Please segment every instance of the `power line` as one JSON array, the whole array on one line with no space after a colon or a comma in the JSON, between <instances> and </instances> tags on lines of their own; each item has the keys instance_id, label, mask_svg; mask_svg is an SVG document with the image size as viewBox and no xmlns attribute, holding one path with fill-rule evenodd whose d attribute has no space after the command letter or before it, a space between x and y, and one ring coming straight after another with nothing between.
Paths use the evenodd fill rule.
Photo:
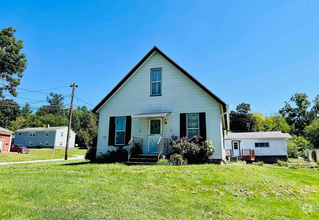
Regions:
<instances>
[{"instance_id":1,"label":"power line","mask_svg":"<svg viewBox=\"0 0 319 220\"><path fill-rule=\"evenodd\" d=\"M49 89L37 90L36 91L34 90L22 88L16 88L19 89L24 90L29 92L20 93L23 94L24 94L32 92L40 93L45 94L50 94L49 92L45 93L47 92L43 92L41 91L55 90L64 88L68 88L68 86L64 86L62 87L53 88Z\"/></svg>"},{"instance_id":2,"label":"power line","mask_svg":"<svg viewBox=\"0 0 319 220\"><path fill-rule=\"evenodd\" d=\"M88 103L84 101L77 97L75 97L76 99L85 103L93 107L95 107L95 106Z\"/></svg>"}]
</instances>

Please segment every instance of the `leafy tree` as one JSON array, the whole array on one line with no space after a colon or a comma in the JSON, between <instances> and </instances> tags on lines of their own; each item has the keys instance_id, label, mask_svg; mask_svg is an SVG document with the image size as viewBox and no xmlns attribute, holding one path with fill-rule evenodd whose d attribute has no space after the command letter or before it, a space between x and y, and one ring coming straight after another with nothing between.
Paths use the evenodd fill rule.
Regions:
<instances>
[{"instance_id":1,"label":"leafy tree","mask_svg":"<svg viewBox=\"0 0 319 220\"><path fill-rule=\"evenodd\" d=\"M290 102L285 102L285 106L281 109L280 108L279 112L286 120L289 125L293 128L292 133L294 133L298 135L298 136L302 136L304 134L304 130L306 126L310 124L308 108L309 108L311 103L308 99L308 96L304 93L297 93L291 97ZM291 103L294 103L294 106L291 105Z\"/></svg>"},{"instance_id":2,"label":"leafy tree","mask_svg":"<svg viewBox=\"0 0 319 220\"><path fill-rule=\"evenodd\" d=\"M9 125L10 121L14 121L20 114L20 105L11 99L6 99L4 100L0 100L0 126L5 128Z\"/></svg>"},{"instance_id":3,"label":"leafy tree","mask_svg":"<svg viewBox=\"0 0 319 220\"><path fill-rule=\"evenodd\" d=\"M49 114L64 116L65 116L64 111L63 109L65 108L63 100L65 100L64 99L63 95L59 94L56 94L51 92L49 97L48 95L47 97L47 101L49 104L50 105L45 105L38 109L38 110L35 115L42 116Z\"/></svg>"},{"instance_id":4,"label":"leafy tree","mask_svg":"<svg viewBox=\"0 0 319 220\"><path fill-rule=\"evenodd\" d=\"M3 93L4 90L8 90L11 95L15 96L17 95L16 88L20 83L20 79L22 78L23 74L22 74L26 68L26 64L27 60L25 54L20 52L23 48L23 40L17 40L14 34L17 31L11 27L3 28L0 32L0 97L4 99L6 97Z\"/></svg>"},{"instance_id":5,"label":"leafy tree","mask_svg":"<svg viewBox=\"0 0 319 220\"><path fill-rule=\"evenodd\" d=\"M261 132L265 131L265 120L262 114L263 113L253 113L252 115L256 120L256 130L257 132Z\"/></svg>"},{"instance_id":6,"label":"leafy tree","mask_svg":"<svg viewBox=\"0 0 319 220\"><path fill-rule=\"evenodd\" d=\"M250 104L245 103L241 103L236 107L236 111L231 111L230 114L230 127L232 131L242 131L242 132L246 131L250 132L251 131L256 131L256 126L257 122L255 117L254 117L252 113L249 113L250 109Z\"/></svg>"},{"instance_id":7,"label":"leafy tree","mask_svg":"<svg viewBox=\"0 0 319 220\"><path fill-rule=\"evenodd\" d=\"M286 122L285 118L282 117L278 115L274 115L273 117L266 117L265 122L264 128L265 130L263 131L282 131L284 133L288 133L291 129L287 122Z\"/></svg>"},{"instance_id":8,"label":"leafy tree","mask_svg":"<svg viewBox=\"0 0 319 220\"><path fill-rule=\"evenodd\" d=\"M319 118L319 95L317 95L313 101L313 106L310 113L311 114L310 119L311 117L311 121L312 121L317 118Z\"/></svg>"},{"instance_id":9,"label":"leafy tree","mask_svg":"<svg viewBox=\"0 0 319 220\"><path fill-rule=\"evenodd\" d=\"M32 111L29 104L27 102L26 105L22 108L21 112L21 116L26 117L30 116L32 113Z\"/></svg>"},{"instance_id":10,"label":"leafy tree","mask_svg":"<svg viewBox=\"0 0 319 220\"><path fill-rule=\"evenodd\" d=\"M308 140L309 140L313 147L314 148L318 149L319 147L319 119L315 119L310 125L305 128L305 135Z\"/></svg>"}]
</instances>

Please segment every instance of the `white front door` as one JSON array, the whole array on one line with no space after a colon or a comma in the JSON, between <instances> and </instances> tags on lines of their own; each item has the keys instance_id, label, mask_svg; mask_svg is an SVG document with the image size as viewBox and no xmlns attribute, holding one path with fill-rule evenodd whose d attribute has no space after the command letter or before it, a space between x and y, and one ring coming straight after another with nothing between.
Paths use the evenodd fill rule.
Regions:
<instances>
[{"instance_id":1,"label":"white front door","mask_svg":"<svg viewBox=\"0 0 319 220\"><path fill-rule=\"evenodd\" d=\"M1 153L3 150L3 146L4 140L0 140L0 147Z\"/></svg>"},{"instance_id":2,"label":"white front door","mask_svg":"<svg viewBox=\"0 0 319 220\"><path fill-rule=\"evenodd\" d=\"M234 141L232 142L233 156L238 156L239 158L240 154L240 145L239 141Z\"/></svg>"},{"instance_id":3,"label":"white front door","mask_svg":"<svg viewBox=\"0 0 319 220\"><path fill-rule=\"evenodd\" d=\"M157 153L158 151L158 149L157 144L162 134L162 118L151 118L150 120L149 118L148 141L148 153Z\"/></svg>"}]
</instances>

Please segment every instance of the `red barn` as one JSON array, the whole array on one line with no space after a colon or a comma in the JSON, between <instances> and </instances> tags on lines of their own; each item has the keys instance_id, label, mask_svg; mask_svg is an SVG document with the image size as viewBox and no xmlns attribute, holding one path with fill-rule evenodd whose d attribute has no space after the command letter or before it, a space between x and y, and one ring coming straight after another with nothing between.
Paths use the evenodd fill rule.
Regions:
<instances>
[{"instance_id":1,"label":"red barn","mask_svg":"<svg viewBox=\"0 0 319 220\"><path fill-rule=\"evenodd\" d=\"M1 152L8 152L10 151L12 136L13 132L10 131L1 127L0 128L0 148Z\"/></svg>"}]
</instances>

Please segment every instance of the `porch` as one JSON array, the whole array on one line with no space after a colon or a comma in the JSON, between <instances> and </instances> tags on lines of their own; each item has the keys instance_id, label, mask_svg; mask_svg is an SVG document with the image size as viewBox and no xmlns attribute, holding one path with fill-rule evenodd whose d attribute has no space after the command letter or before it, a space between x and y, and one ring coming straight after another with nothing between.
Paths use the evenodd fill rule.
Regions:
<instances>
[{"instance_id":1,"label":"porch","mask_svg":"<svg viewBox=\"0 0 319 220\"><path fill-rule=\"evenodd\" d=\"M138 137L134 137L129 141L128 148L128 159L127 163L128 165L145 164L151 165L152 164L156 164L161 157L163 155L167 155L168 153L168 146L169 142L168 138L165 138L161 136L157 142L156 145L157 149L157 153L156 151L152 152L148 152L147 154L143 154L143 139Z\"/></svg>"},{"instance_id":2,"label":"porch","mask_svg":"<svg viewBox=\"0 0 319 220\"><path fill-rule=\"evenodd\" d=\"M248 162L252 162L255 161L255 154L254 150L250 149L242 149L241 153L240 153L236 155L234 154L234 150L230 149L226 149L225 152L226 150L226 155L227 159L231 157L237 157L237 158Z\"/></svg>"}]
</instances>

